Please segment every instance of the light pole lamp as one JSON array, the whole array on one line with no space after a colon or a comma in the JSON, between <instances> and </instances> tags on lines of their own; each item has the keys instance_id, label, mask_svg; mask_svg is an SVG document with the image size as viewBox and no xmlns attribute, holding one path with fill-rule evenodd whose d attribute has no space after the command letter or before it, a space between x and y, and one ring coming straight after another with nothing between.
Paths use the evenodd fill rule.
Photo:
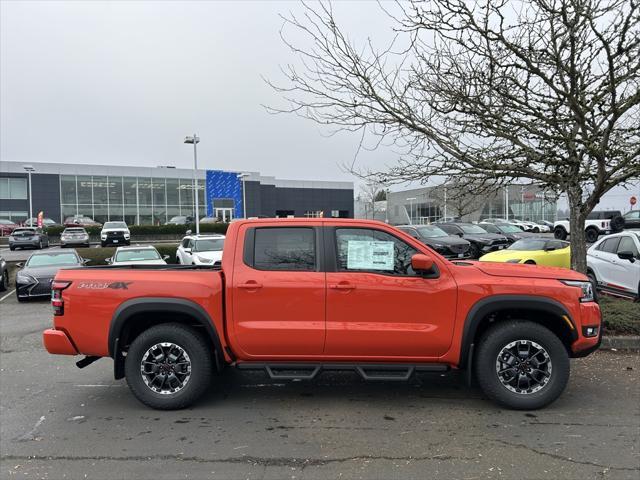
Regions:
<instances>
[{"instance_id":1,"label":"light pole lamp","mask_svg":"<svg viewBox=\"0 0 640 480\"><path fill-rule=\"evenodd\" d=\"M195 207L196 235L199 235L199 203L197 171L197 145L200 140L198 136L194 133L194 135L185 137L184 142L186 144L193 144L194 150L194 185Z\"/></svg>"},{"instance_id":2,"label":"light pole lamp","mask_svg":"<svg viewBox=\"0 0 640 480\"><path fill-rule=\"evenodd\" d=\"M31 173L35 172L35 168L31 165L24 165L23 168L28 174L28 185L29 207L29 219L30 225L28 226L33 226L32 197L32 188Z\"/></svg>"},{"instance_id":3,"label":"light pole lamp","mask_svg":"<svg viewBox=\"0 0 640 480\"><path fill-rule=\"evenodd\" d=\"M245 179L251 174L244 172L240 173L236 176L240 179L241 179L242 185L242 194L243 214L243 218L246 219L247 217L246 195L246 188Z\"/></svg>"},{"instance_id":4,"label":"light pole lamp","mask_svg":"<svg viewBox=\"0 0 640 480\"><path fill-rule=\"evenodd\" d=\"M416 197L410 197L405 200L410 202L410 224L414 225L413 224L413 201L417 200L416 199Z\"/></svg>"}]
</instances>

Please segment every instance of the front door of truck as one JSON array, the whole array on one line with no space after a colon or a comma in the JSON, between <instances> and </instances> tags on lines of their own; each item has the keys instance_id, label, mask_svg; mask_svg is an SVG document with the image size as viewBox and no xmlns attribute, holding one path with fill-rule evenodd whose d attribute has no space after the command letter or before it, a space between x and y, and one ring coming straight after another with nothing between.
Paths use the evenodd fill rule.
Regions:
<instances>
[{"instance_id":1,"label":"front door of truck","mask_svg":"<svg viewBox=\"0 0 640 480\"><path fill-rule=\"evenodd\" d=\"M306 222L304 226L291 226L241 227L240 238L245 238L236 246L233 274L231 281L232 322L231 333L235 339L234 343L248 357L276 357L285 359L289 356L312 356L322 354L325 336L325 273L321 271L319 263L320 230Z\"/></svg>"},{"instance_id":2,"label":"front door of truck","mask_svg":"<svg viewBox=\"0 0 640 480\"><path fill-rule=\"evenodd\" d=\"M332 250L335 263L331 272L327 272L327 329L325 354L339 356L374 357L434 357L444 354L449 348L452 339L456 307L456 286L448 271L441 267L439 278L424 278L411 269L411 258L419 250L391 232L373 228L346 228L336 227L328 229L325 233L333 243L328 250Z\"/></svg>"}]
</instances>

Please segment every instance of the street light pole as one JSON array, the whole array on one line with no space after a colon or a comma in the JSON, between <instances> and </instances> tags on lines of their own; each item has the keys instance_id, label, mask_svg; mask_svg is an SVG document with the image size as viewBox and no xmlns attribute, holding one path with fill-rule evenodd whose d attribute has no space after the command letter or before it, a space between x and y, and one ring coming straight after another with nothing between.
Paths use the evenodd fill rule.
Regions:
<instances>
[{"instance_id":1,"label":"street light pole","mask_svg":"<svg viewBox=\"0 0 640 480\"><path fill-rule=\"evenodd\" d=\"M184 144L193 144L194 150L194 185L195 207L196 235L199 235L199 202L197 170L197 144L200 140L194 132L194 135L185 137Z\"/></svg>"},{"instance_id":2,"label":"street light pole","mask_svg":"<svg viewBox=\"0 0 640 480\"><path fill-rule=\"evenodd\" d=\"M246 189L245 178L249 176L249 173L244 172L246 173L241 173L236 176L241 179L242 185L242 192L243 198L242 196L243 208L243 218L246 219L247 217L246 195Z\"/></svg>"},{"instance_id":3,"label":"street light pole","mask_svg":"<svg viewBox=\"0 0 640 480\"><path fill-rule=\"evenodd\" d=\"M26 172L27 170L28 176L28 185L29 207L29 219L30 225L28 226L33 226L33 220L32 197L32 185L31 176L32 172L35 172L35 168L31 165L24 165L23 167Z\"/></svg>"}]
</instances>

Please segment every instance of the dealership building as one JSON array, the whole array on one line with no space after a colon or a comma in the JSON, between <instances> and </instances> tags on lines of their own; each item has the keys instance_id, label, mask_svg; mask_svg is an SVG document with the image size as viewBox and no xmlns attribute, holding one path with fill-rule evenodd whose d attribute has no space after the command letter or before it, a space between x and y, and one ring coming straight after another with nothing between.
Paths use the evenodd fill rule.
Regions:
<instances>
[{"instance_id":1,"label":"dealership building","mask_svg":"<svg viewBox=\"0 0 640 480\"><path fill-rule=\"evenodd\" d=\"M0 218L20 222L28 219L30 202L34 217L42 210L44 217L60 222L69 217L79 215L88 216L101 223L111 220L123 220L129 224L163 224L175 216L195 216L195 180L196 176L200 216L216 217L223 221L252 216L285 217L329 217L352 218L354 211L353 182L283 180L261 175L256 172L240 172L216 170L196 170L167 167L142 167L49 163L28 163L4 161L0 163Z\"/></svg>"}]
</instances>

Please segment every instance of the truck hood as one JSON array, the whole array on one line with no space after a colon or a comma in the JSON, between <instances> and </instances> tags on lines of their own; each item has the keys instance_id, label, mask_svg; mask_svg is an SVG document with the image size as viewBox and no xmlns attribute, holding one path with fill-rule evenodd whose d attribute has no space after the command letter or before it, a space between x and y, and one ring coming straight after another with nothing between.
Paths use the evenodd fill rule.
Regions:
<instances>
[{"instance_id":1,"label":"truck hood","mask_svg":"<svg viewBox=\"0 0 640 480\"><path fill-rule=\"evenodd\" d=\"M523 264L511 264L487 262L474 262L475 267L484 273L493 276L529 278L554 279L586 281L589 279L584 275L569 269L562 268Z\"/></svg>"}]
</instances>

